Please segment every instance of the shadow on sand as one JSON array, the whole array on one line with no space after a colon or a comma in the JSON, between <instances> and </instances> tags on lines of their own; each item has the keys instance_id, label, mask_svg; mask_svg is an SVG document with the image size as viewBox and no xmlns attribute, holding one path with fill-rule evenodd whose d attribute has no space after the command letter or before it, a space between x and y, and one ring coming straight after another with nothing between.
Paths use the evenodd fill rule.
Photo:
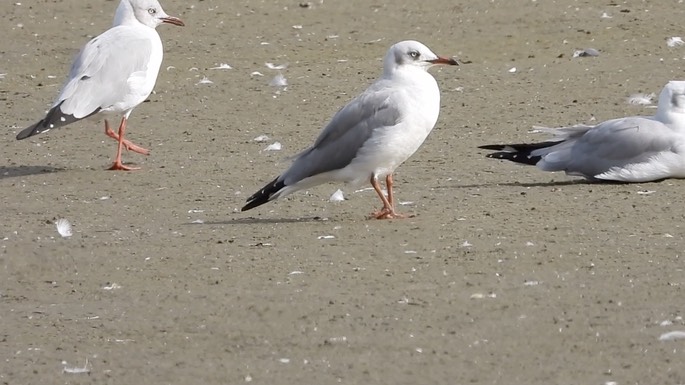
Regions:
<instances>
[{"instance_id":1,"label":"shadow on sand","mask_svg":"<svg viewBox=\"0 0 685 385\"><path fill-rule=\"evenodd\" d=\"M16 177L20 177L41 174L51 173L63 171L63 169L53 167L49 166L0 166L0 180L8 178Z\"/></svg>"},{"instance_id":2,"label":"shadow on sand","mask_svg":"<svg viewBox=\"0 0 685 385\"><path fill-rule=\"evenodd\" d=\"M244 218L239 218L222 221L208 221L200 224L198 223L191 223L188 225L241 225L264 224L272 224L295 223L329 222L329 219L317 216L312 217L298 218L256 218L252 217Z\"/></svg>"}]
</instances>

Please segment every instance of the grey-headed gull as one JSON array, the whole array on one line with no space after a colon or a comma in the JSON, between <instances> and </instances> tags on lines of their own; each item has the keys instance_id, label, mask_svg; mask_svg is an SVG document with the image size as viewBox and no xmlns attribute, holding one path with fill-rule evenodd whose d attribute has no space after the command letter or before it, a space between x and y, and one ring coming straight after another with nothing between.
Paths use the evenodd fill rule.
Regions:
<instances>
[{"instance_id":1,"label":"grey-headed gull","mask_svg":"<svg viewBox=\"0 0 685 385\"><path fill-rule=\"evenodd\" d=\"M337 112L318 137L313 145L296 156L291 167L250 197L241 211L248 210L300 190L328 182L348 182L359 184L369 180L384 206L371 216L379 219L404 217L395 211L392 175L396 168L416 152L436 124L440 109L440 93L436 79L426 71L436 64L458 65L456 60L438 56L422 43L415 41L403 41L391 46L384 58L382 76L358 96ZM378 179L386 177L387 196L382 192Z\"/></svg>"},{"instance_id":2,"label":"grey-headed gull","mask_svg":"<svg viewBox=\"0 0 685 385\"><path fill-rule=\"evenodd\" d=\"M479 146L480 148L499 151L486 156L490 158L502 159L535 166L544 171L564 171L570 175L581 176L593 181L646 182L672 178L685 178L685 81L670 81L662 90L655 115L628 117L609 120L596 125L577 125L569 127L542 129L556 136L552 140L541 143Z\"/></svg>"},{"instance_id":3,"label":"grey-headed gull","mask_svg":"<svg viewBox=\"0 0 685 385\"><path fill-rule=\"evenodd\" d=\"M134 108L147 99L154 87L163 57L163 48L161 40L155 28L163 23L181 26L185 24L178 18L167 15L157 0L121 0L116 11L113 26L105 32L89 41L81 50L73 62L69 75L57 99L42 120L18 133L16 137L19 140L70 124L80 120L100 114L122 117L117 134L110 129L109 122L105 118L105 134L118 141L117 155L110 170L132 170L136 168L123 165L121 159L122 147L148 156L149 151L132 143L124 138L128 118Z\"/></svg>"}]
</instances>

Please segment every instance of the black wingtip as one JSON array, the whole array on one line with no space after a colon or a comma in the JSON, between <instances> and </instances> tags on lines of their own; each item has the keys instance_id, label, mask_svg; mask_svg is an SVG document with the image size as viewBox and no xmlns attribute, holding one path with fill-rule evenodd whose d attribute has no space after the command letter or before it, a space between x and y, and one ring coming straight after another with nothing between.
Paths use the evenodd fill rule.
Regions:
<instances>
[{"instance_id":1,"label":"black wingtip","mask_svg":"<svg viewBox=\"0 0 685 385\"><path fill-rule=\"evenodd\" d=\"M63 102L62 102L49 110L44 119L43 119L35 124L24 129L17 134L16 139L21 140L54 129L62 127L91 116L99 112L100 108L97 109L88 115L82 118L77 118L73 115L69 115L62 112L60 108Z\"/></svg>"},{"instance_id":2,"label":"black wingtip","mask_svg":"<svg viewBox=\"0 0 685 385\"><path fill-rule=\"evenodd\" d=\"M541 160L541 156L531 156L527 154L520 152L511 152L502 151L488 154L487 153L486 157L495 159L506 160L518 163L530 165L535 165Z\"/></svg>"},{"instance_id":3,"label":"black wingtip","mask_svg":"<svg viewBox=\"0 0 685 385\"><path fill-rule=\"evenodd\" d=\"M261 189L255 193L247 199L247 204L241 208L241 212L249 210L264 204L268 202L274 194L281 190L285 185L284 181L280 181L276 178Z\"/></svg>"},{"instance_id":4,"label":"black wingtip","mask_svg":"<svg viewBox=\"0 0 685 385\"><path fill-rule=\"evenodd\" d=\"M518 163L530 165L536 165L541 160L541 156L531 156L531 153L536 150L556 145L560 143L560 141L545 141L545 142L526 144L527 143L517 144L495 144L478 146L478 148L497 151L486 155L487 158L506 160Z\"/></svg>"},{"instance_id":5,"label":"black wingtip","mask_svg":"<svg viewBox=\"0 0 685 385\"><path fill-rule=\"evenodd\" d=\"M36 135L47 130L49 130L49 128L40 130L42 129L41 128L44 124L44 120L42 120L37 123L24 129L21 131L16 135L16 139L19 140L25 139L31 136Z\"/></svg>"},{"instance_id":6,"label":"black wingtip","mask_svg":"<svg viewBox=\"0 0 685 385\"><path fill-rule=\"evenodd\" d=\"M496 144L498 145L485 145L479 146L477 147L481 149L494 150L500 151L503 150L506 146L507 145L502 145ZM488 157L490 157L489 155Z\"/></svg>"}]
</instances>

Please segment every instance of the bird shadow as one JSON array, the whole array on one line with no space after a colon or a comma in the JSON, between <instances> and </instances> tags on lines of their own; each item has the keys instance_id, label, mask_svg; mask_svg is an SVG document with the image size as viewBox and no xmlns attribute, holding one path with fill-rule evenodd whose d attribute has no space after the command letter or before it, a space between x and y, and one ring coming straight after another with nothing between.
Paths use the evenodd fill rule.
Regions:
<instances>
[{"instance_id":1,"label":"bird shadow","mask_svg":"<svg viewBox=\"0 0 685 385\"><path fill-rule=\"evenodd\" d=\"M520 182L490 183L460 185L450 185L436 186L435 189L447 189L454 188L458 189L463 188L485 188L508 187L556 187L578 185L595 185L598 183L586 180L573 180L571 181L561 181L539 182Z\"/></svg>"},{"instance_id":2,"label":"bird shadow","mask_svg":"<svg viewBox=\"0 0 685 385\"><path fill-rule=\"evenodd\" d=\"M327 222L330 220L319 216L314 216L312 217L288 218L258 218L252 217L231 219L220 221L209 221L201 223L190 223L187 225L243 225L266 224L302 223Z\"/></svg>"},{"instance_id":3,"label":"bird shadow","mask_svg":"<svg viewBox=\"0 0 685 385\"><path fill-rule=\"evenodd\" d=\"M495 183L472 184L466 185L459 185L439 186L433 187L437 189L448 189L452 188L456 189L467 188L486 188L509 187L550 187L573 186L588 186L611 185L622 185L637 184L634 182L629 182L605 180L593 180L579 179L578 180L539 182L517 182ZM640 183L659 183L667 179L658 180Z\"/></svg>"},{"instance_id":4,"label":"bird shadow","mask_svg":"<svg viewBox=\"0 0 685 385\"><path fill-rule=\"evenodd\" d=\"M0 166L0 180L8 178L16 177L20 177L34 175L52 173L63 171L64 169L47 166Z\"/></svg>"}]
</instances>

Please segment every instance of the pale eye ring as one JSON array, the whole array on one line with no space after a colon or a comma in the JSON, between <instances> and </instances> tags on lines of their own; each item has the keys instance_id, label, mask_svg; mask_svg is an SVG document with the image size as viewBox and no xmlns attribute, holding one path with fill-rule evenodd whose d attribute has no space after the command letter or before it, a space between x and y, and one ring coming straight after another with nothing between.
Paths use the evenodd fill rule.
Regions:
<instances>
[{"instance_id":1,"label":"pale eye ring","mask_svg":"<svg viewBox=\"0 0 685 385\"><path fill-rule=\"evenodd\" d=\"M413 59L417 59L420 55L421 54L417 51L410 51L409 54L409 56L413 58Z\"/></svg>"},{"instance_id":2,"label":"pale eye ring","mask_svg":"<svg viewBox=\"0 0 685 385\"><path fill-rule=\"evenodd\" d=\"M149 7L148 12L151 15L155 15L157 12L158 11L154 8L150 8Z\"/></svg>"}]
</instances>

